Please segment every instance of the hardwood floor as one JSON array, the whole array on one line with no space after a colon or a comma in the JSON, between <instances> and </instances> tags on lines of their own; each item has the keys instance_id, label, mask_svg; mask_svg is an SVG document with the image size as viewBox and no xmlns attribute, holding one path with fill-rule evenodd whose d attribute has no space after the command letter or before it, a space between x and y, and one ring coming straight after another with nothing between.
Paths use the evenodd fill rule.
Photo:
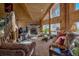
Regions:
<instances>
[{"instance_id":1,"label":"hardwood floor","mask_svg":"<svg viewBox=\"0 0 79 59\"><path fill-rule=\"evenodd\" d=\"M52 40L50 40L47 42L41 41L40 39L36 39L38 40L35 40L36 44L36 50L35 48L36 56L48 56L49 54L49 46L52 42Z\"/></svg>"}]
</instances>

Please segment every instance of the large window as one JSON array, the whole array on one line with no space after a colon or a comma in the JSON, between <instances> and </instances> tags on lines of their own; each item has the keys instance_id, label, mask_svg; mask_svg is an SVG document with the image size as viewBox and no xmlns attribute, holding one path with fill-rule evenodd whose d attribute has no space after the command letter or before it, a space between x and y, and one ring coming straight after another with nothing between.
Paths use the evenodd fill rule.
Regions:
<instances>
[{"instance_id":1,"label":"large window","mask_svg":"<svg viewBox=\"0 0 79 59\"><path fill-rule=\"evenodd\" d=\"M51 24L51 34L53 35L57 35L57 31L61 30L60 29L60 23L55 23L57 24Z\"/></svg>"},{"instance_id":2,"label":"large window","mask_svg":"<svg viewBox=\"0 0 79 59\"><path fill-rule=\"evenodd\" d=\"M49 34L49 24L45 24L47 25L43 25L43 33L48 34Z\"/></svg>"},{"instance_id":3,"label":"large window","mask_svg":"<svg viewBox=\"0 0 79 59\"><path fill-rule=\"evenodd\" d=\"M45 34L49 34L49 22L47 21L47 24L43 25L43 33ZM46 20L44 21L48 20L49 20L49 11L44 18L43 20Z\"/></svg>"},{"instance_id":4,"label":"large window","mask_svg":"<svg viewBox=\"0 0 79 59\"><path fill-rule=\"evenodd\" d=\"M72 25L71 30L73 32L79 32L79 22L76 22Z\"/></svg>"},{"instance_id":5,"label":"large window","mask_svg":"<svg viewBox=\"0 0 79 59\"><path fill-rule=\"evenodd\" d=\"M50 10L50 17L53 18L59 16L60 16L60 4L54 4Z\"/></svg>"},{"instance_id":6,"label":"large window","mask_svg":"<svg viewBox=\"0 0 79 59\"><path fill-rule=\"evenodd\" d=\"M4 34L4 28L5 24L4 20L1 20L0 18L0 36L1 38Z\"/></svg>"},{"instance_id":7,"label":"large window","mask_svg":"<svg viewBox=\"0 0 79 59\"><path fill-rule=\"evenodd\" d=\"M79 3L75 3L75 9L78 10L79 10Z\"/></svg>"},{"instance_id":8,"label":"large window","mask_svg":"<svg viewBox=\"0 0 79 59\"><path fill-rule=\"evenodd\" d=\"M76 24L76 31L79 32L79 22L74 23Z\"/></svg>"}]
</instances>

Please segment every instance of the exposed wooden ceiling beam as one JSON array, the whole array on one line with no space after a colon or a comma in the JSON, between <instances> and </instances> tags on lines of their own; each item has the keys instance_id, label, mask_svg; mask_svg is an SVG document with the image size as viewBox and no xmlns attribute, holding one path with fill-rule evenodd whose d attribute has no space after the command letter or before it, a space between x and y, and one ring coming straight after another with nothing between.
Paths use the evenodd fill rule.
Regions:
<instances>
[{"instance_id":1,"label":"exposed wooden ceiling beam","mask_svg":"<svg viewBox=\"0 0 79 59\"><path fill-rule=\"evenodd\" d=\"M27 5L26 7L25 3L22 3L21 5L25 12L28 13L28 14L32 21L32 18L28 10L27 9Z\"/></svg>"},{"instance_id":2,"label":"exposed wooden ceiling beam","mask_svg":"<svg viewBox=\"0 0 79 59\"><path fill-rule=\"evenodd\" d=\"M51 9L52 5L54 5L54 3L52 3L48 8L47 10L41 18L40 20L42 20L50 9Z\"/></svg>"}]
</instances>

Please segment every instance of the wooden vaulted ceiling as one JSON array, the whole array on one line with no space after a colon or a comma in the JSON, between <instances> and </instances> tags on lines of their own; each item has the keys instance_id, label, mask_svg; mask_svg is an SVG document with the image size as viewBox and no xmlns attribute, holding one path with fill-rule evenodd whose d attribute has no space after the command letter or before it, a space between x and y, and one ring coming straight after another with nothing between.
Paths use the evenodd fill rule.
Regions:
<instances>
[{"instance_id":1,"label":"wooden vaulted ceiling","mask_svg":"<svg viewBox=\"0 0 79 59\"><path fill-rule=\"evenodd\" d=\"M17 21L18 20L22 22L23 22L27 23L25 22L30 23L28 22L33 23L39 23L39 21L42 17L42 15L43 17L49 8L51 4L47 3L22 3L20 4L16 3L18 4L13 4L14 6L14 8L13 8L16 14ZM2 12L1 10L0 12ZM1 9L1 8L0 7L0 9ZM3 10L3 9L2 8L2 10Z\"/></svg>"},{"instance_id":2,"label":"wooden vaulted ceiling","mask_svg":"<svg viewBox=\"0 0 79 59\"><path fill-rule=\"evenodd\" d=\"M19 4L17 5L21 6L22 10L23 8L24 13L28 15L29 17L29 19L27 19L31 22L29 23L39 23L39 21L41 18L46 12L50 6L52 4L46 3L27 3L23 4ZM17 9L16 7L15 9ZM16 5L15 4L15 6L16 6ZM21 18L20 17L20 19L21 19Z\"/></svg>"},{"instance_id":3,"label":"wooden vaulted ceiling","mask_svg":"<svg viewBox=\"0 0 79 59\"><path fill-rule=\"evenodd\" d=\"M40 3L34 3L36 4L33 3L31 4L25 4L27 7L28 11L30 14L33 20L39 20L41 16L42 18L43 15L46 11L50 5L49 3L42 3L44 4Z\"/></svg>"}]
</instances>

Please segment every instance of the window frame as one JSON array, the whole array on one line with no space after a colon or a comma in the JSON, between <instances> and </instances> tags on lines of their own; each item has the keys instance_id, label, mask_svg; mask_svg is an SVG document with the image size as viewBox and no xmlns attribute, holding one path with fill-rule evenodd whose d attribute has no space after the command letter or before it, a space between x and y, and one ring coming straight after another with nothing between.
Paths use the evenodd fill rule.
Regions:
<instances>
[{"instance_id":1,"label":"window frame","mask_svg":"<svg viewBox=\"0 0 79 59\"><path fill-rule=\"evenodd\" d=\"M79 8L75 8L77 7L76 4L78 4L79 6L79 3L76 3L74 4L75 10L79 10Z\"/></svg>"},{"instance_id":2,"label":"window frame","mask_svg":"<svg viewBox=\"0 0 79 59\"><path fill-rule=\"evenodd\" d=\"M55 6L54 4L50 10L50 18L58 17L62 14L60 14L61 12L61 8L59 3L56 3ZM54 10L52 9L55 8ZM52 15L55 14L54 16ZM58 13L58 11L59 11L59 12ZM59 14L56 14L57 13Z\"/></svg>"}]
</instances>

